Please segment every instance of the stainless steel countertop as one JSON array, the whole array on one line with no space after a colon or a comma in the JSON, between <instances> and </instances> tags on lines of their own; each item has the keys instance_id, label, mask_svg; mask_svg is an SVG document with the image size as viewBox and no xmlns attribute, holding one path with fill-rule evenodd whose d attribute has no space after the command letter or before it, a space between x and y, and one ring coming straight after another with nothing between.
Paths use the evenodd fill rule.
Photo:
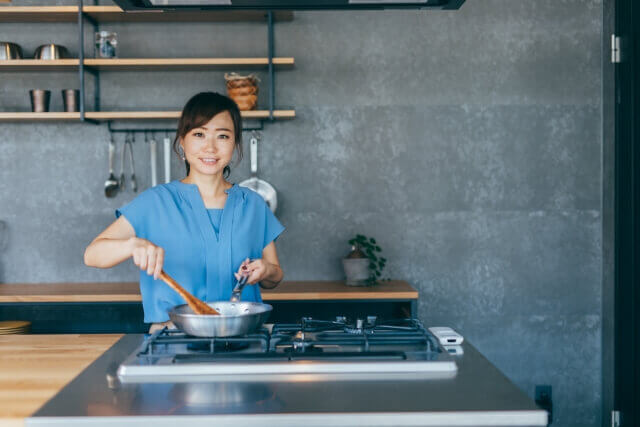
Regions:
<instances>
[{"instance_id":1,"label":"stainless steel countertop","mask_svg":"<svg viewBox=\"0 0 640 427\"><path fill-rule=\"evenodd\" d=\"M317 381L301 378L296 381L199 383L166 383L120 384L115 373L119 364L142 342L143 335L126 335L86 369L26 421L27 426L83 424L97 426L144 425L177 427L178 423L188 422L190 427L209 425L224 426L274 425L283 426L422 426L517 425L546 426L547 415L467 342L462 345L464 354L455 358L459 369L455 378L419 380L379 380Z\"/></svg>"}]
</instances>

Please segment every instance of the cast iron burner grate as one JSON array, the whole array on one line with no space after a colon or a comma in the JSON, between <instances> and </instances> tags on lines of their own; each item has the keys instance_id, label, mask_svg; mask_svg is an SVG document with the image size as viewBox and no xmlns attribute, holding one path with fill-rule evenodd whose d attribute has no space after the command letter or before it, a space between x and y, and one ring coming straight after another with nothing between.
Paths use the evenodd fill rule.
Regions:
<instances>
[{"instance_id":1,"label":"cast iron burner grate","mask_svg":"<svg viewBox=\"0 0 640 427\"><path fill-rule=\"evenodd\" d=\"M438 346L434 339L417 319L395 319L379 324L375 316L369 316L365 319L358 319L351 321L341 316L334 321L317 320L306 317L296 324L274 324L271 335L270 350L274 351L278 348L284 348L288 352L319 352L318 348L358 346L365 352L371 351L372 346L380 347L391 346L416 346L427 351L439 351Z\"/></svg>"},{"instance_id":2,"label":"cast iron burner grate","mask_svg":"<svg viewBox=\"0 0 640 427\"><path fill-rule=\"evenodd\" d=\"M188 335L181 331L164 328L156 332L149 337L138 353L138 356L149 357L163 357L170 353L176 354L181 352L185 352L199 354L217 354L234 353L245 350L251 350L254 352L267 352L269 348L269 331L264 328L254 333L235 337L195 337Z\"/></svg>"}]
</instances>

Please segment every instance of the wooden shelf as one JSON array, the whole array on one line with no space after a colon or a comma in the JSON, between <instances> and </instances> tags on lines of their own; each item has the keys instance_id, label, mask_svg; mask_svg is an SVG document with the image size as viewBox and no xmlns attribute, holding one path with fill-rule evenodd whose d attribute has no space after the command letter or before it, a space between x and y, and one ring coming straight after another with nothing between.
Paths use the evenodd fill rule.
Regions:
<instances>
[{"instance_id":1,"label":"wooden shelf","mask_svg":"<svg viewBox=\"0 0 640 427\"><path fill-rule=\"evenodd\" d=\"M213 70L220 69L247 68L264 68L268 66L268 58L262 58L122 58L106 59L100 58L84 59L85 66L102 71L183 71L209 69ZM18 59L16 60L0 60L0 72L31 71L78 71L79 59L40 60L32 59ZM278 57L273 59L274 65L279 68L292 67L295 62L293 57Z\"/></svg>"},{"instance_id":2,"label":"wooden shelf","mask_svg":"<svg viewBox=\"0 0 640 427\"><path fill-rule=\"evenodd\" d=\"M26 112L0 112L0 121L53 121L76 120L80 120L80 112L46 112L42 113Z\"/></svg>"},{"instance_id":3,"label":"wooden shelf","mask_svg":"<svg viewBox=\"0 0 640 427\"><path fill-rule=\"evenodd\" d=\"M179 119L181 111L102 111L96 112L88 111L84 114L86 118L100 121L111 120L175 120ZM80 116L79 112L48 112L44 113L22 112L0 112L0 121L25 121L58 120L79 120ZM250 111L242 111L242 117L246 119L267 119L269 116L269 110L252 110ZM274 117L277 119L290 119L295 118L295 110L274 110Z\"/></svg>"},{"instance_id":4,"label":"wooden shelf","mask_svg":"<svg viewBox=\"0 0 640 427\"><path fill-rule=\"evenodd\" d=\"M119 6L84 6L83 11L99 23L105 22L213 22L266 21L265 12L259 11L201 11L155 12L124 12ZM78 10L77 6L4 6L0 7L0 22L77 22L77 16ZM293 12L287 11L276 11L274 15L274 21L289 21L293 19Z\"/></svg>"},{"instance_id":5,"label":"wooden shelf","mask_svg":"<svg viewBox=\"0 0 640 427\"><path fill-rule=\"evenodd\" d=\"M250 68L257 67L262 68L268 66L268 57L262 58L125 58L103 59L85 59L84 64L89 67L104 71L163 70L161 71L176 70L221 69L238 68L236 67ZM290 57L275 57L273 60L274 65L278 67L290 67L294 65L294 58Z\"/></svg>"},{"instance_id":6,"label":"wooden shelf","mask_svg":"<svg viewBox=\"0 0 640 427\"><path fill-rule=\"evenodd\" d=\"M77 16L78 10L77 6L0 6L0 22L10 23L11 22L77 22Z\"/></svg>"},{"instance_id":7,"label":"wooden shelf","mask_svg":"<svg viewBox=\"0 0 640 427\"><path fill-rule=\"evenodd\" d=\"M179 119L181 111L102 111L98 112L85 112L86 118L98 120L127 120L150 119ZM269 110L252 110L241 112L243 118L248 119L265 119L269 117ZM289 119L295 117L295 110L275 110L273 116L277 119Z\"/></svg>"},{"instance_id":8,"label":"wooden shelf","mask_svg":"<svg viewBox=\"0 0 640 427\"><path fill-rule=\"evenodd\" d=\"M77 71L79 64L79 59L40 60L34 59L16 59L14 60L0 60L0 72L25 71Z\"/></svg>"}]
</instances>

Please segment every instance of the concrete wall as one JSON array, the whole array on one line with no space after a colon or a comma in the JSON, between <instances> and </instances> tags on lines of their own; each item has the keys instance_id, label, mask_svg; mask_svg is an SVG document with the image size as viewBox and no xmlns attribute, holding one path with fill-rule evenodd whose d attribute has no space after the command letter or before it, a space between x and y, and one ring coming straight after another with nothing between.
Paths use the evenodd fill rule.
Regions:
<instances>
[{"instance_id":1,"label":"concrete wall","mask_svg":"<svg viewBox=\"0 0 640 427\"><path fill-rule=\"evenodd\" d=\"M276 54L296 57L296 68L277 74L277 106L296 108L296 120L267 125L261 150L261 174L279 190L279 217L287 229L278 246L287 279L339 279L342 275L340 260L348 251L347 239L358 232L377 237L389 262L385 276L407 280L420 291L419 316L428 325L449 325L457 329L530 396L536 383L554 386L554 426L596 426L601 420L602 171L601 64L602 3L598 0L519 0L469 0L459 12L297 13L293 22L276 24ZM37 123L0 125L0 218L9 224L9 245L0 256L4 282L116 281L137 279L137 272L130 262L104 272L83 267L81 254L90 240L115 218L112 211L135 196L130 192L105 200L102 189L107 175L107 126ZM266 53L266 29L263 24L118 24L102 26L119 32L120 56L248 56ZM103 109L179 109L195 91L223 89L221 72L121 72L101 75ZM39 86L57 90L78 85L74 73L1 74L1 110L29 110L28 89ZM75 26L71 24L0 25L0 40L15 40L31 53L38 44L53 41L67 45L77 53ZM142 189L149 184L147 146L138 140L135 147ZM246 160L231 173L235 182L249 174ZM61 110L60 93L55 91L52 109Z\"/></svg>"}]
</instances>

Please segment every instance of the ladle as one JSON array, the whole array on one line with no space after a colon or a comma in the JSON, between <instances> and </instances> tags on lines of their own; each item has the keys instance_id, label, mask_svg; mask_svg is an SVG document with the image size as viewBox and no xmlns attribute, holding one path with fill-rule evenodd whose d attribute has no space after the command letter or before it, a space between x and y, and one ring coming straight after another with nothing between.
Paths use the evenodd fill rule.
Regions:
<instances>
[{"instance_id":1,"label":"ladle","mask_svg":"<svg viewBox=\"0 0 640 427\"><path fill-rule=\"evenodd\" d=\"M168 285L182 297L195 314L204 315L219 315L219 312L191 294L181 286L170 276L162 269L159 278Z\"/></svg>"},{"instance_id":2,"label":"ladle","mask_svg":"<svg viewBox=\"0 0 640 427\"><path fill-rule=\"evenodd\" d=\"M109 198L113 197L117 194L119 187L119 183L116 179L114 172L113 166L115 151L115 144L112 135L109 144L109 176L104 185L105 196Z\"/></svg>"}]
</instances>

